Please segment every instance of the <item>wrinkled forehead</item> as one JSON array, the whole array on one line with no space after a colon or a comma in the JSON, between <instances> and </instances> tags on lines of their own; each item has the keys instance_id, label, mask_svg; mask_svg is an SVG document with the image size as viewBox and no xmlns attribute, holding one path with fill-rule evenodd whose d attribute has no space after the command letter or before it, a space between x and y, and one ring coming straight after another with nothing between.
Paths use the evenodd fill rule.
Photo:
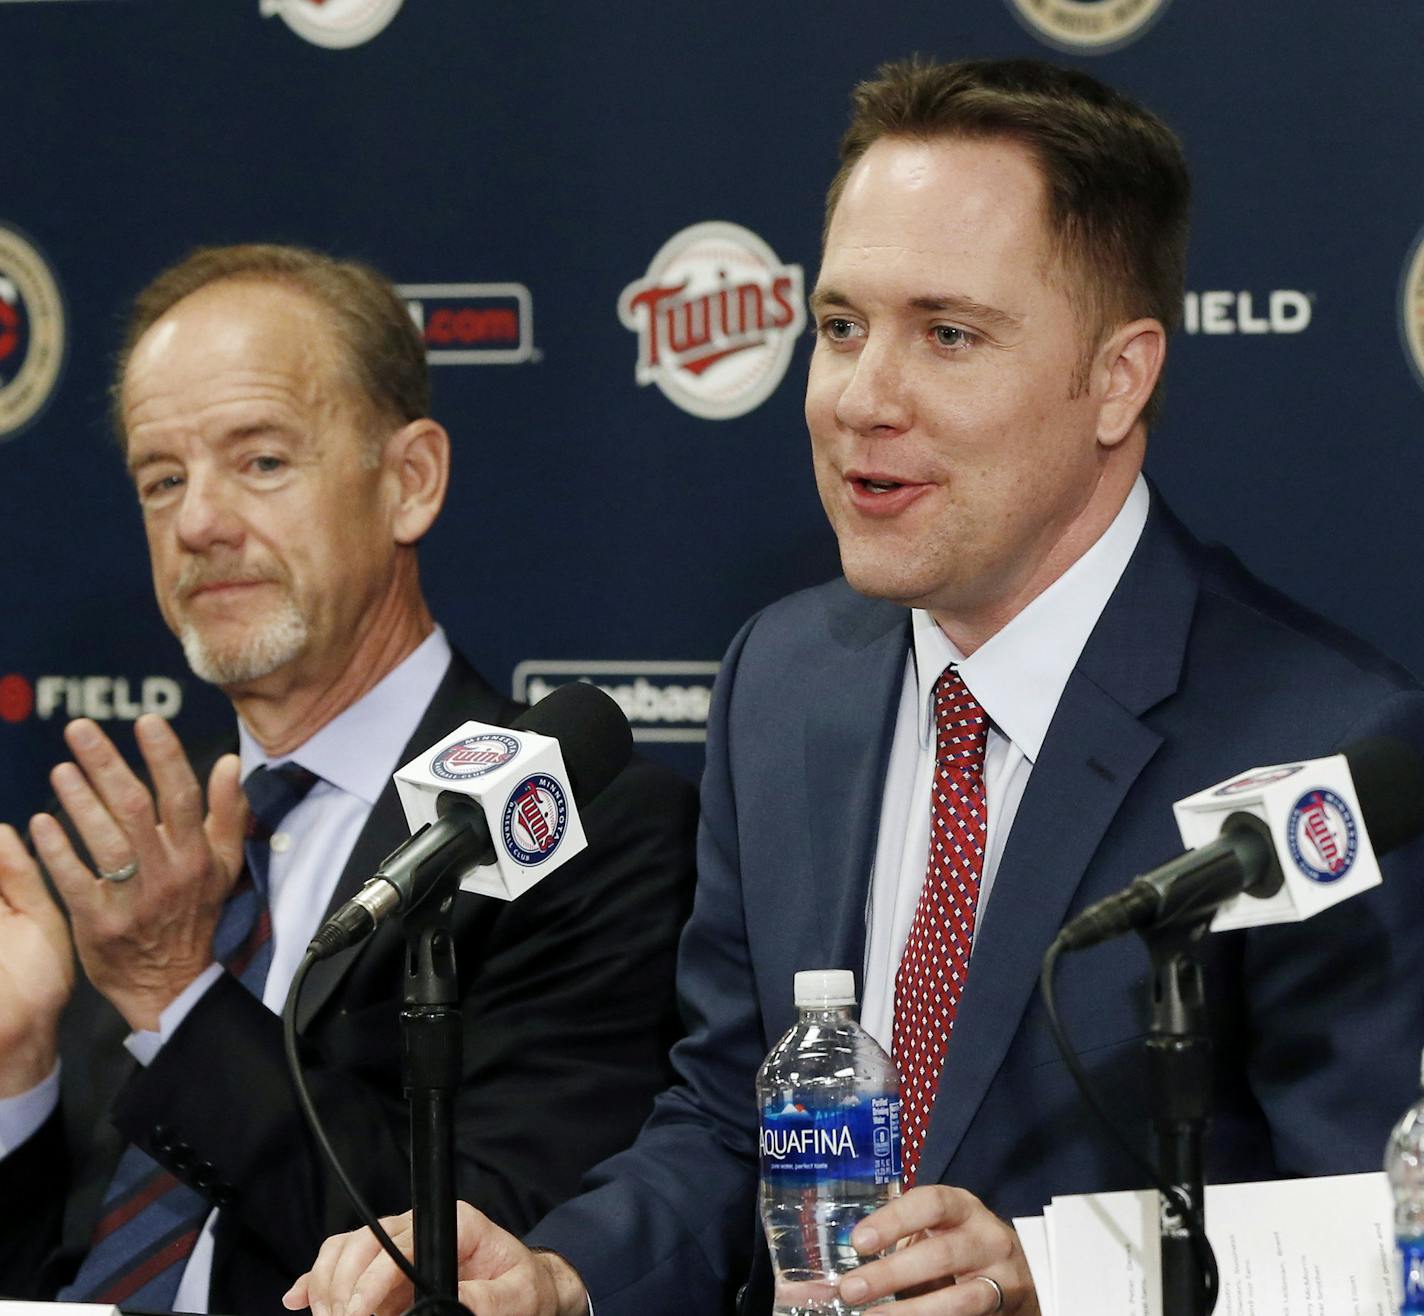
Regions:
<instances>
[{"instance_id":1,"label":"wrinkled forehead","mask_svg":"<svg viewBox=\"0 0 1424 1316\"><path fill-rule=\"evenodd\" d=\"M122 378L120 406L125 435L146 421L196 410L249 396L310 406L364 407L364 395L356 388L343 342L318 303L297 290L257 280L232 279L205 286L171 306L138 340L126 364Z\"/></svg>"}]
</instances>

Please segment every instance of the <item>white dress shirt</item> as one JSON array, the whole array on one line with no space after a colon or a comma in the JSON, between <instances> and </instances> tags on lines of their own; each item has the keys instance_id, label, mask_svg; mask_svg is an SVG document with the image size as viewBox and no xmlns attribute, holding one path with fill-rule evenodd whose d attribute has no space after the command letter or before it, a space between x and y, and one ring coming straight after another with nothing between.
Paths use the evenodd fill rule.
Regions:
<instances>
[{"instance_id":1,"label":"white dress shirt","mask_svg":"<svg viewBox=\"0 0 1424 1316\"><path fill-rule=\"evenodd\" d=\"M296 969L321 920L360 833L449 666L452 650L439 627L374 687L286 757L270 759L239 720L239 750L243 782L258 767L294 761L321 778L306 797L285 817L270 843L269 894L273 933L273 954L262 1000L275 1013L281 1010ZM58 1101L58 1070L41 1085L22 1096L0 1100L0 1155L6 1154L38 1130ZM135 1032L124 1043L140 1062L148 1065L223 969L213 963L165 1009L156 1031ZM206 1312L216 1211L210 1214L186 1267L173 1305L176 1311Z\"/></svg>"},{"instance_id":2,"label":"white dress shirt","mask_svg":"<svg viewBox=\"0 0 1424 1316\"><path fill-rule=\"evenodd\" d=\"M866 912L867 927L861 1022L889 1053L891 1049L896 973L923 887L929 846L931 784L935 763L934 684L952 662L990 720L984 767L988 813L987 836L975 925L981 927L1000 859L1029 778L1066 683L1141 537L1150 502L1145 480L1139 475L1121 510L1099 540L1058 579L966 659L925 610L912 611L913 648L907 660L888 764Z\"/></svg>"}]
</instances>

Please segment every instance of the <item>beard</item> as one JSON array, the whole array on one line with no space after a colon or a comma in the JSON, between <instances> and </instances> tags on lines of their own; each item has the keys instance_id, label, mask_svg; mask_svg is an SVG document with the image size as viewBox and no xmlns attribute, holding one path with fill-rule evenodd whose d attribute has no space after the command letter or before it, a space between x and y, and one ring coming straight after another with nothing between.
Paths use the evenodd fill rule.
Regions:
<instances>
[{"instance_id":1,"label":"beard","mask_svg":"<svg viewBox=\"0 0 1424 1316\"><path fill-rule=\"evenodd\" d=\"M181 622L179 636L188 665L199 679L221 687L243 684L265 677L297 658L306 648L310 634L308 622L289 595L285 595L272 613L249 627L235 642L219 648L201 633L197 625L190 620Z\"/></svg>"}]
</instances>

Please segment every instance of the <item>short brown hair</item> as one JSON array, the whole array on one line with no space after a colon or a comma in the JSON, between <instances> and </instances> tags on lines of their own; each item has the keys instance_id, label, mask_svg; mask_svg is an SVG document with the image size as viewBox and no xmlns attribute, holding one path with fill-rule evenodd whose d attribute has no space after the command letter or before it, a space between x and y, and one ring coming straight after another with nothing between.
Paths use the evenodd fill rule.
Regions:
<instances>
[{"instance_id":1,"label":"short brown hair","mask_svg":"<svg viewBox=\"0 0 1424 1316\"><path fill-rule=\"evenodd\" d=\"M303 293L327 313L354 387L366 398L376 419L402 424L429 415L429 380L424 343L407 307L392 284L383 275L362 263L340 260L303 247L276 244L245 244L200 248L161 273L136 296L126 326L110 392L116 433L126 446L122 414L122 383L134 348L147 331L181 300L212 284L233 280L273 284Z\"/></svg>"},{"instance_id":2,"label":"short brown hair","mask_svg":"<svg viewBox=\"0 0 1424 1316\"><path fill-rule=\"evenodd\" d=\"M1084 373L1104 333L1111 327L1144 316L1158 319L1170 333L1179 324L1183 305L1190 183L1180 143L1174 133L1149 110L1086 74L1030 59L978 60L938 63L918 57L881 66L875 77L854 88L852 120L840 147L841 164L826 195L826 232L850 171L878 138L1008 138L1019 142L1035 155L1044 179L1048 228L1085 328ZM1150 424L1160 406L1161 382L1143 414Z\"/></svg>"}]
</instances>

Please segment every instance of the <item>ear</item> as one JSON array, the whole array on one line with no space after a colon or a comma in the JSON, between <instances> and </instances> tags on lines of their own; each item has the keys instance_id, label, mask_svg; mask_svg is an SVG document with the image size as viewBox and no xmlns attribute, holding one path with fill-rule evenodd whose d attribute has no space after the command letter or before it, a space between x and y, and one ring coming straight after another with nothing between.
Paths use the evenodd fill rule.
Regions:
<instances>
[{"instance_id":1,"label":"ear","mask_svg":"<svg viewBox=\"0 0 1424 1316\"><path fill-rule=\"evenodd\" d=\"M449 437L443 427L429 418L411 421L387 439L381 463L389 477L395 500L392 519L394 541L403 546L413 545L427 533L443 505L448 484L450 451Z\"/></svg>"},{"instance_id":2,"label":"ear","mask_svg":"<svg viewBox=\"0 0 1424 1316\"><path fill-rule=\"evenodd\" d=\"M1092 383L1099 400L1098 443L1104 447L1115 447L1133 432L1161 374L1166 354L1166 332L1161 323L1153 319L1140 319L1121 326L1109 335L1095 357Z\"/></svg>"}]
</instances>

